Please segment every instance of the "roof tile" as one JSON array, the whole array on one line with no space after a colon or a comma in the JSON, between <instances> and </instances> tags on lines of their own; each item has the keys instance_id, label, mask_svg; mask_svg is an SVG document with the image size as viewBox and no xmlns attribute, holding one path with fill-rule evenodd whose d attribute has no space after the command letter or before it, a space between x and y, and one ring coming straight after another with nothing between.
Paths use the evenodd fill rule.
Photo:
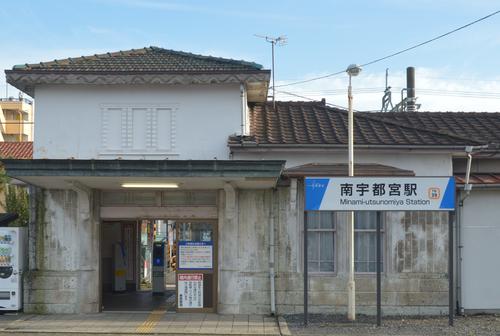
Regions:
<instances>
[{"instance_id":1,"label":"roof tile","mask_svg":"<svg viewBox=\"0 0 500 336\"><path fill-rule=\"evenodd\" d=\"M19 65L13 66L13 71L34 72L87 72L91 73L98 72L151 72L155 73L164 72L213 72L236 71L255 71L262 70L262 66L256 63L210 56L205 56L179 51L170 50L157 47L148 47L140 49L134 49L110 53L57 60L32 64Z\"/></svg>"},{"instance_id":2,"label":"roof tile","mask_svg":"<svg viewBox=\"0 0 500 336\"><path fill-rule=\"evenodd\" d=\"M251 134L255 140L255 144L276 145L344 145L348 143L347 124L347 111L327 106L321 102L281 102L277 101L274 108L272 103L258 103L250 106ZM462 136L463 124L468 121L462 114L458 114L457 126L452 123L455 114L449 114L448 118L452 121L444 121L428 120L423 117L415 116L415 123L410 117L404 116L374 113L355 112L354 141L356 145L376 145L431 146L435 145L448 146L459 146L472 145L481 143L476 137ZM497 136L500 140L500 113L497 117ZM234 137L230 139L230 144L238 144L238 139ZM438 124L439 128L427 126L430 122ZM480 131L469 131L476 136ZM467 118L474 118L474 115L468 115ZM490 130L486 133L492 138Z\"/></svg>"},{"instance_id":3,"label":"roof tile","mask_svg":"<svg viewBox=\"0 0 500 336\"><path fill-rule=\"evenodd\" d=\"M0 158L24 159L32 159L33 155L33 142L0 142Z\"/></svg>"}]
</instances>

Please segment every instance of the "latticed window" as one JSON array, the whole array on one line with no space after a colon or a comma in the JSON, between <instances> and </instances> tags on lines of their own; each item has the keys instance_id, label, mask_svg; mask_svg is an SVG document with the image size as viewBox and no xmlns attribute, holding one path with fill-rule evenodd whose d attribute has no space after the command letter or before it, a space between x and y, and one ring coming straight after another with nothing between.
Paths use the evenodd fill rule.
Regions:
<instances>
[{"instance_id":1,"label":"latticed window","mask_svg":"<svg viewBox=\"0 0 500 336\"><path fill-rule=\"evenodd\" d=\"M365 212L355 212L355 272L365 273L376 272L376 236L377 212L373 211L369 211ZM383 223L381 223L382 227L382 242L384 238L383 231ZM381 266L383 270L383 252L382 255L382 262ZM384 245L381 241L381 246L385 246Z\"/></svg>"},{"instance_id":2,"label":"latticed window","mask_svg":"<svg viewBox=\"0 0 500 336\"><path fill-rule=\"evenodd\" d=\"M334 272L336 267L335 262L335 245L336 225L334 212L328 211L307 211L308 243L308 270L311 272Z\"/></svg>"}]
</instances>

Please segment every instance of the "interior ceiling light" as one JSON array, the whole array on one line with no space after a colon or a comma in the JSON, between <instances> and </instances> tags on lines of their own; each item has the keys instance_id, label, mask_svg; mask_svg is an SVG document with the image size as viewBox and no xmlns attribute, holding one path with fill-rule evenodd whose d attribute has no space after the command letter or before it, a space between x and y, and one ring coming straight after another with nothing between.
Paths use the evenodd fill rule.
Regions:
<instances>
[{"instance_id":1,"label":"interior ceiling light","mask_svg":"<svg viewBox=\"0 0 500 336\"><path fill-rule=\"evenodd\" d=\"M122 187L125 188L158 188L156 189L163 188L178 188L180 184L176 183L122 183Z\"/></svg>"}]
</instances>

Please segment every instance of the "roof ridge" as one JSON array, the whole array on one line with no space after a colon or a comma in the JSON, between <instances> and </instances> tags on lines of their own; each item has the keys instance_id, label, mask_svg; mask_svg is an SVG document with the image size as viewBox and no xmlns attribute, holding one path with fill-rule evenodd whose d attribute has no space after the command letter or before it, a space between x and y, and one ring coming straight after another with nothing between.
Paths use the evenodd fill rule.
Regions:
<instances>
[{"instance_id":1,"label":"roof ridge","mask_svg":"<svg viewBox=\"0 0 500 336\"><path fill-rule=\"evenodd\" d=\"M225 58L208 55L201 55L183 51L179 51L155 46L150 46L137 49L134 48L126 50L121 50L97 54L76 56L51 60L52 61L44 61L36 63L29 63L14 65L11 70L26 70L40 68L45 68L54 65L69 64L73 64L80 61L105 59L106 58L111 58L117 56L129 56L134 53L144 53L153 52L168 53L188 57L196 58L202 60L209 60L229 64L246 66L255 68L255 70L262 70L263 66L260 64L243 60L238 60L229 58Z\"/></svg>"},{"instance_id":2,"label":"roof ridge","mask_svg":"<svg viewBox=\"0 0 500 336\"><path fill-rule=\"evenodd\" d=\"M390 112L372 111L359 111L365 113L378 115L389 114L405 113L406 114L453 114L458 115L471 114L490 115L500 115L500 112L475 111L429 111L407 112L399 112L393 111L395 112L388 111Z\"/></svg>"},{"instance_id":3,"label":"roof ridge","mask_svg":"<svg viewBox=\"0 0 500 336\"><path fill-rule=\"evenodd\" d=\"M205 55L197 54L189 52L182 51L170 49L154 46L150 46L149 49L163 52L167 52L177 54L183 56L195 57L201 59L207 59L225 62L236 64L241 64L250 66L254 67L258 69L263 69L262 65L255 62L251 62L243 60L239 60L230 58L226 58L209 55Z\"/></svg>"}]
</instances>

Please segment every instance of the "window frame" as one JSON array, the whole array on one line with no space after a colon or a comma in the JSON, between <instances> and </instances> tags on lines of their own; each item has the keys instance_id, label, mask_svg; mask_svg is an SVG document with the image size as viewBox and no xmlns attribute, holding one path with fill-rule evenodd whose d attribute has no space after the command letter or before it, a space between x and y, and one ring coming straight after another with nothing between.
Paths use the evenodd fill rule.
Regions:
<instances>
[{"instance_id":1,"label":"window frame","mask_svg":"<svg viewBox=\"0 0 500 336\"><path fill-rule=\"evenodd\" d=\"M382 262L382 266L381 273L385 273L387 262L387 255L386 251L387 247L386 221L386 211L372 211L376 213L379 212L381 213L381 242ZM376 227L373 229L356 229L356 217L355 217L354 228L354 244L356 244L356 232L367 233L374 233L376 237ZM356 271L356 260L354 260L355 265L354 266L355 272L355 276L370 276L378 274L376 271L370 272ZM354 246L354 251L356 251L356 246ZM356 216L356 212L355 211L353 216ZM376 250L375 252L375 259L376 257ZM352 257L355 258L355 256Z\"/></svg>"},{"instance_id":2,"label":"window frame","mask_svg":"<svg viewBox=\"0 0 500 336\"><path fill-rule=\"evenodd\" d=\"M333 221L333 229L324 229L320 228L314 229L309 228L309 220L307 229L308 233L308 239L310 232L331 232L333 235L333 271L310 271L309 267L311 260L309 260L309 253L308 256L308 274L311 276L336 276L338 271L338 252L337 235L338 237L337 228L338 220L336 211L305 211L306 215L305 217L307 218L309 213L324 213L326 212L331 213ZM311 262L318 262L319 266L321 263L321 259L316 260ZM319 243L318 246L320 252L321 246ZM302 245L303 254L305 250ZM320 258L321 256L319 251Z\"/></svg>"},{"instance_id":3,"label":"window frame","mask_svg":"<svg viewBox=\"0 0 500 336\"><path fill-rule=\"evenodd\" d=\"M100 105L99 148L99 155L104 157L120 155L159 156L179 156L176 142L177 140L177 116L179 108L179 103L105 103ZM146 144L141 148L134 148L135 131L134 124L134 110L144 110L144 113L150 113L150 118L156 120L151 122L146 127L144 138L140 137ZM122 123L118 131L122 133L120 146L116 146L108 144L108 138L110 135L109 111L113 110L120 111L120 118L127 121ZM169 144L167 148L158 143L158 137L159 128L158 117L153 117L153 115L157 115L159 110L168 110L170 122L168 129ZM146 121L149 116L145 115Z\"/></svg>"}]
</instances>

